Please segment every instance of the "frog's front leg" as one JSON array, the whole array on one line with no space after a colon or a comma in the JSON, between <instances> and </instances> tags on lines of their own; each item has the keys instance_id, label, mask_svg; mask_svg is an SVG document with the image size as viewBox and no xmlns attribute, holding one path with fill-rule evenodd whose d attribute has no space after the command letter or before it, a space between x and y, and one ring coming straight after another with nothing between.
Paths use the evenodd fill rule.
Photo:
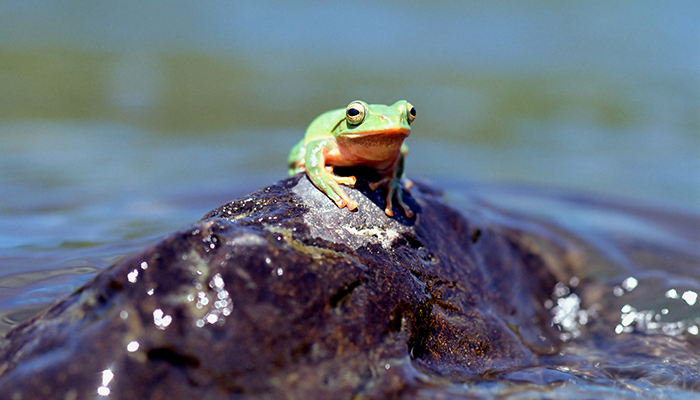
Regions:
<instances>
[{"instance_id":1,"label":"frog's front leg","mask_svg":"<svg viewBox=\"0 0 700 400\"><path fill-rule=\"evenodd\" d=\"M394 215L393 210L393 199L395 195L407 218L412 218L414 214L410 208L405 202L403 198L404 192L410 193L410 188L414 184L410 181L405 179L405 185L403 184L404 166L404 156L406 153L402 151L402 153L397 159L397 161L393 168L393 173L376 182L368 184L372 190L375 190L381 186L386 186L387 191L385 213L391 217Z\"/></svg>"},{"instance_id":2,"label":"frog's front leg","mask_svg":"<svg viewBox=\"0 0 700 400\"><path fill-rule=\"evenodd\" d=\"M305 161L305 169L309 177L316 187L328 196L340 208L347 206L348 210L353 210L357 208L357 202L351 199L339 185L340 184L353 185L357 182L354 176L346 177L341 177L333 174L333 167L325 165L327 153L334 150L336 146L332 140L326 138L314 140L309 142L306 147Z\"/></svg>"}]
</instances>

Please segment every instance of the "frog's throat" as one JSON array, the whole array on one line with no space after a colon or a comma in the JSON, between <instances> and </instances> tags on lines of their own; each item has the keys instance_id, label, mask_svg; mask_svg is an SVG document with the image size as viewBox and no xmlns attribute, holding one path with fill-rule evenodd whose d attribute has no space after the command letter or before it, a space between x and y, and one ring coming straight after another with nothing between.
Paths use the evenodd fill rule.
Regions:
<instances>
[{"instance_id":1,"label":"frog's throat","mask_svg":"<svg viewBox=\"0 0 700 400\"><path fill-rule=\"evenodd\" d=\"M406 136L403 134L382 134L380 135L360 135L355 138L351 138L344 136L337 141L337 145L335 149L327 154L327 163L336 166L368 166L377 169L382 169L388 167L393 164L400 155L400 150L403 142Z\"/></svg>"}]
</instances>

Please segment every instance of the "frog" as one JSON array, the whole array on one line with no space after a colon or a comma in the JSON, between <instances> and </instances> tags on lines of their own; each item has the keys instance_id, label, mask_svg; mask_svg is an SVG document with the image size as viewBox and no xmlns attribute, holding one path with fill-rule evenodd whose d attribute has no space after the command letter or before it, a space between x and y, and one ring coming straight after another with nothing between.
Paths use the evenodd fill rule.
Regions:
<instances>
[{"instance_id":1,"label":"frog","mask_svg":"<svg viewBox=\"0 0 700 400\"><path fill-rule=\"evenodd\" d=\"M346 207L351 211L357 209L358 203L347 195L340 185L354 186L357 180L355 176L339 176L334 173L334 167L368 167L376 171L380 179L369 184L370 189L374 191L381 187L386 187L386 205L384 210L387 216L394 217L393 200L395 196L406 217L411 218L415 215L403 198L405 193L410 194L410 189L413 183L404 177L404 161L408 153L408 148L404 141L410 134L412 124L416 116L416 108L406 100L400 100L391 105L369 104L359 99L349 103L347 107L328 111L315 118L308 127L303 138L292 148L288 158L289 176L305 172L314 185L332 200L339 209Z\"/></svg>"}]
</instances>

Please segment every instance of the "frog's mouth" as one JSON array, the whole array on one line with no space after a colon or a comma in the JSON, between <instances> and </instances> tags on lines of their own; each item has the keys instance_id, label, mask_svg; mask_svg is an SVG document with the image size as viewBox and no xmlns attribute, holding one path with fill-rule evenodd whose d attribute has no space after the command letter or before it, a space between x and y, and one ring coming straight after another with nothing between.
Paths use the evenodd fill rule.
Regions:
<instances>
[{"instance_id":1,"label":"frog's mouth","mask_svg":"<svg viewBox=\"0 0 700 400\"><path fill-rule=\"evenodd\" d=\"M367 131L360 133L355 134L351 133L347 133L343 134L344 138L352 140L357 139L368 137L374 137L386 135L387 136L400 136L407 137L410 133L410 129L402 128L391 128L393 129L377 130L371 131Z\"/></svg>"}]
</instances>

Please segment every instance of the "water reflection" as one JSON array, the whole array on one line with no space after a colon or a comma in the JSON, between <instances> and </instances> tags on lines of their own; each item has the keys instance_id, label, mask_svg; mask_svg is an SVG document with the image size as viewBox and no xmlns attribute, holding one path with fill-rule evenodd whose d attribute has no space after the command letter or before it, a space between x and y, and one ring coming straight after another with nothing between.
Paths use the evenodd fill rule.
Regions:
<instances>
[{"instance_id":1,"label":"water reflection","mask_svg":"<svg viewBox=\"0 0 700 400\"><path fill-rule=\"evenodd\" d=\"M695 305L698 296L696 292L690 290L686 291L679 297L677 289L670 289L665 293L665 297L671 299L682 299L690 306Z\"/></svg>"},{"instance_id":2,"label":"water reflection","mask_svg":"<svg viewBox=\"0 0 700 400\"><path fill-rule=\"evenodd\" d=\"M555 286L551 299L545 302L545 307L551 310L552 318L552 325L556 326L561 332L559 336L560 340L566 342L581 336L582 332L581 327L587 324L591 318L596 315L595 306L585 310L581 308L581 300L579 296L572 292L571 288L576 287L579 283L579 279L574 277L569 280L569 285L559 281Z\"/></svg>"},{"instance_id":3,"label":"water reflection","mask_svg":"<svg viewBox=\"0 0 700 400\"><path fill-rule=\"evenodd\" d=\"M630 292L636 288L639 282L636 278L632 277L628 277L620 285L613 288L613 294L618 297L621 297L626 292Z\"/></svg>"},{"instance_id":4,"label":"water reflection","mask_svg":"<svg viewBox=\"0 0 700 400\"><path fill-rule=\"evenodd\" d=\"M619 285L613 286L613 295L622 300L628 299L620 309L620 320L613 330L617 334L639 332L660 333L671 336L676 336L686 333L697 336L700 317L697 311L693 309L697 302L698 294L695 290L672 288L665 290L655 289L655 279L639 279L632 277L628 277ZM640 297L627 298L636 287L645 286L645 293ZM638 302L639 306L635 306Z\"/></svg>"}]
</instances>

